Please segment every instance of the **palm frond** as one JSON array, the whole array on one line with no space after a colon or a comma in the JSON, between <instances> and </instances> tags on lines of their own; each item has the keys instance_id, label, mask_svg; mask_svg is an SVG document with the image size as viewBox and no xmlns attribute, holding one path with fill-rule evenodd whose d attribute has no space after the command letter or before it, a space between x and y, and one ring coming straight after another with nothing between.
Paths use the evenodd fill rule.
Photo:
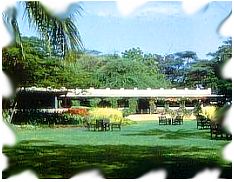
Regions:
<instances>
[{"instance_id":1,"label":"palm frond","mask_svg":"<svg viewBox=\"0 0 234 182\"><path fill-rule=\"evenodd\" d=\"M25 16L27 19L29 23L30 27L34 27L39 33L42 40L43 39L46 43L47 47L52 48L53 52L57 55L64 57L69 50L81 50L83 47L80 35L78 30L71 18L69 17L62 19L52 15L40 2L36 1L26 1L24 2L25 6ZM78 12L81 9L77 9Z\"/></svg>"},{"instance_id":2,"label":"palm frond","mask_svg":"<svg viewBox=\"0 0 234 182\"><path fill-rule=\"evenodd\" d=\"M21 35L17 20L17 11L15 7L11 8L10 7L7 11L3 12L2 16L4 23L10 32L15 38L15 41L16 45L20 47L22 56L24 60L25 57L23 48Z\"/></svg>"}]
</instances>

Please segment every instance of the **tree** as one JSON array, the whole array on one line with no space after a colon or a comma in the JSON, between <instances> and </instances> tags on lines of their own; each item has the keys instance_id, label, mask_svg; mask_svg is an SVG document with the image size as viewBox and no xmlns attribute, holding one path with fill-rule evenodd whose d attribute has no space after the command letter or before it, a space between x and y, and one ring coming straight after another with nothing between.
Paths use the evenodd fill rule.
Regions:
<instances>
[{"instance_id":1,"label":"tree","mask_svg":"<svg viewBox=\"0 0 234 182\"><path fill-rule=\"evenodd\" d=\"M222 71L223 66L232 56L232 40L233 39L229 38L227 40L223 42L223 45L219 47L217 51L214 53L209 53L208 55L212 56L213 58L211 59L212 63L210 67L213 72L214 76L214 80L215 78L217 80L214 86L217 93L226 95L226 97L230 97L231 99L232 91L232 81L230 80L224 80L221 74L221 69Z\"/></svg>"},{"instance_id":2,"label":"tree","mask_svg":"<svg viewBox=\"0 0 234 182\"><path fill-rule=\"evenodd\" d=\"M59 56L64 58L66 54L67 54L69 50L78 50L82 48L82 44L79 32L73 21L74 21L72 14L70 16L63 19L52 15L39 1L26 1L19 3L24 7L25 11L25 15L29 23L30 27L36 29L40 35L40 39L44 42L45 46L48 48L50 55L54 55ZM21 35L19 31L18 24L16 19L17 11L16 9L12 9L11 13L5 11L4 17L5 23L12 28L16 36L16 44L21 45L22 53L23 51L21 41ZM80 6L75 6L77 7L75 12L72 12L75 14L80 14L81 8Z\"/></svg>"},{"instance_id":3,"label":"tree","mask_svg":"<svg viewBox=\"0 0 234 182\"><path fill-rule=\"evenodd\" d=\"M178 86L185 87L186 85L187 74L190 67L192 63L196 61L197 60L197 56L195 52L191 51L184 51L182 52L178 52L174 54L175 56L175 65L177 66L177 70L176 68Z\"/></svg>"},{"instance_id":4,"label":"tree","mask_svg":"<svg viewBox=\"0 0 234 182\"><path fill-rule=\"evenodd\" d=\"M186 65L188 65L192 62L196 61L198 58L196 53L192 51L182 51L184 52L179 52L175 53L176 59L180 59L183 60L183 64Z\"/></svg>"},{"instance_id":5,"label":"tree","mask_svg":"<svg viewBox=\"0 0 234 182\"><path fill-rule=\"evenodd\" d=\"M15 35L15 42L18 48L19 46L21 50L21 57L24 58L24 53L22 43L21 36L17 20L17 12L16 8L9 8L6 12L2 14L3 19L5 24L8 28L8 29L11 33L11 34Z\"/></svg>"},{"instance_id":6,"label":"tree","mask_svg":"<svg viewBox=\"0 0 234 182\"><path fill-rule=\"evenodd\" d=\"M209 80L214 74L211 68L211 61L207 60L197 60L196 62L192 63L190 68L187 73L186 84L187 87L196 88L201 88L210 87L212 86L208 83L213 83L211 82L213 81Z\"/></svg>"},{"instance_id":7,"label":"tree","mask_svg":"<svg viewBox=\"0 0 234 182\"><path fill-rule=\"evenodd\" d=\"M91 82L89 73L82 70L80 65L73 64L71 67L70 63L65 64L64 62L58 61L58 59L49 57L48 54L46 57L47 50L43 47L42 43L38 38L34 37L29 38L24 36L22 39L22 44L24 48L25 55L25 59L22 59L21 54L20 48L15 44L9 47L3 48L3 70L10 78L12 80L15 87L25 87L29 86L46 87L51 86L49 87L59 88L63 87L72 88L77 87L87 88Z\"/></svg>"},{"instance_id":8,"label":"tree","mask_svg":"<svg viewBox=\"0 0 234 182\"><path fill-rule=\"evenodd\" d=\"M197 60L197 56L195 52L191 51L182 51L184 52L179 52L172 54L167 55L163 57L161 56L157 56L159 71L160 69L161 73L165 74L166 78L171 82L174 87L185 87L186 85L187 72L190 67L191 64Z\"/></svg>"},{"instance_id":9,"label":"tree","mask_svg":"<svg viewBox=\"0 0 234 182\"><path fill-rule=\"evenodd\" d=\"M219 47L217 51L213 53L211 53L207 54L213 57L209 60L197 60L192 63L187 73L186 85L193 87L210 88L218 94L224 95L227 97L231 97L232 87L232 85L231 80L224 80L221 75L221 70L224 64L231 58L232 54L232 42L231 38L230 38L223 42L223 45Z\"/></svg>"},{"instance_id":10,"label":"tree","mask_svg":"<svg viewBox=\"0 0 234 182\"><path fill-rule=\"evenodd\" d=\"M144 64L144 63L137 60L132 60L125 58L127 57L123 57L121 58L114 59L110 59L99 69L98 69L96 73L99 81L101 83L100 87L121 88L132 88L136 87L141 88L146 88L150 87L153 88L168 87L170 83L166 80L162 74L156 72L152 72L150 68Z\"/></svg>"},{"instance_id":11,"label":"tree","mask_svg":"<svg viewBox=\"0 0 234 182\"><path fill-rule=\"evenodd\" d=\"M138 46L137 48L134 48L127 50L126 49L123 53L122 51L122 57L125 58L126 58L133 61L143 61L143 52Z\"/></svg>"},{"instance_id":12,"label":"tree","mask_svg":"<svg viewBox=\"0 0 234 182\"><path fill-rule=\"evenodd\" d=\"M158 55L149 53L150 54L144 54L143 62L145 66L146 65L149 69L149 71L151 71L153 73L157 73L159 72L158 61Z\"/></svg>"}]
</instances>

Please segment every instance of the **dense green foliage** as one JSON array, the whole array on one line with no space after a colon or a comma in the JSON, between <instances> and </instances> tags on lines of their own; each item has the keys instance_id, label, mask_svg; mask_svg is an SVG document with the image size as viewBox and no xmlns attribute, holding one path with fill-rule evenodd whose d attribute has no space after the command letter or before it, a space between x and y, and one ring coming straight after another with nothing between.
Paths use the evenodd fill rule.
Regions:
<instances>
[{"instance_id":1,"label":"dense green foliage","mask_svg":"<svg viewBox=\"0 0 234 182\"><path fill-rule=\"evenodd\" d=\"M98 79L102 84L99 86L103 87L118 88L124 87L122 88L132 88L136 87L141 88L145 88L149 87L154 88L166 87L170 84L165 79L163 75L157 72L155 72L151 70L152 68L147 66L144 62L134 60L130 60L125 58L118 58L116 59L111 59L107 62L105 66L101 67L102 68L97 71L97 75Z\"/></svg>"},{"instance_id":2,"label":"dense green foliage","mask_svg":"<svg viewBox=\"0 0 234 182\"><path fill-rule=\"evenodd\" d=\"M222 67L231 56L232 46L232 42L231 38L224 42L215 53L210 53L211 60L199 60L195 52L189 51L180 52L163 57L155 54L144 54L139 47L124 51L121 55L93 55L85 53L70 52L63 60L59 60L50 56L49 51L40 40L34 37L22 37L22 43L25 54L25 59L22 58L21 50L16 44L3 49L3 69L12 79L17 87L22 86L52 87L57 88L65 87L68 88L87 88L91 87L98 88L104 88L108 87L113 88L132 88L136 87L141 88L158 88L162 87L191 88L211 88L219 94L223 94L229 97L231 96L231 80L224 80L220 75L220 71Z\"/></svg>"},{"instance_id":3,"label":"dense green foliage","mask_svg":"<svg viewBox=\"0 0 234 182\"><path fill-rule=\"evenodd\" d=\"M26 111L20 112L22 111L19 111L14 114L14 115L11 123L17 125L27 124L34 125L38 125L36 126L43 125L47 126L56 125L76 125L83 126L84 123L86 118L79 115L75 115L60 113L52 113L37 111Z\"/></svg>"},{"instance_id":4,"label":"dense green foliage","mask_svg":"<svg viewBox=\"0 0 234 182\"><path fill-rule=\"evenodd\" d=\"M231 96L232 89L232 85L231 80L224 80L222 76L221 75L221 71L223 67L223 66L232 56L232 42L231 38L226 41L225 41L223 45L218 48L218 50L214 53L209 53L209 55L213 58L210 60L197 60L196 62L192 63L191 68L188 74L187 79L187 85L190 86L199 85L206 88L209 87L216 91L219 94L223 94L229 97Z\"/></svg>"},{"instance_id":5,"label":"dense green foliage","mask_svg":"<svg viewBox=\"0 0 234 182\"><path fill-rule=\"evenodd\" d=\"M66 57L64 61L49 57L48 52L41 44L39 40L35 38L23 38L23 43L25 54L25 59L22 59L20 52L20 48L18 48L14 45L3 50L3 69L12 79L17 86L29 86L46 87L48 86L56 88L65 87L70 88L81 87L79 88L96 87L103 88L107 87L116 88L135 88L133 87L144 88L151 87L156 88L169 86L169 82L164 78L163 74L159 73L156 68L154 68L145 63L144 60L132 60L123 56L114 56L110 55L98 57L85 54L75 55L76 54L71 54Z\"/></svg>"},{"instance_id":6,"label":"dense green foliage","mask_svg":"<svg viewBox=\"0 0 234 182\"><path fill-rule=\"evenodd\" d=\"M189 72L191 68L191 64L197 61L198 58L197 57L196 53L191 51L185 51L183 52L178 52L174 54L170 54L164 57L158 56L159 65L160 69L166 76L169 81L170 79L170 81L174 87L181 87L183 88L187 86L186 80Z\"/></svg>"}]
</instances>

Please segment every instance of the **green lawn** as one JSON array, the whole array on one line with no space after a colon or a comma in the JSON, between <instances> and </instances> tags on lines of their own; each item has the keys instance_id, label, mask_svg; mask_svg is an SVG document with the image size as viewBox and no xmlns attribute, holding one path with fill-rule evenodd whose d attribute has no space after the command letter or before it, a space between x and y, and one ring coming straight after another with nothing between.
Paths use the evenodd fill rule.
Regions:
<instances>
[{"instance_id":1,"label":"green lawn","mask_svg":"<svg viewBox=\"0 0 234 182\"><path fill-rule=\"evenodd\" d=\"M196 121L185 121L184 125L170 126L158 125L157 121L142 121L132 125L124 126L121 131L95 132L89 131L85 128L72 127L60 128L38 127L12 127L17 135L17 144L13 147L4 147L3 151L9 158L9 168L3 171L3 177L6 178L25 169L33 169L37 174L39 178L69 178L83 170L99 168L105 178L136 178L153 169L162 168L167 169L168 178L188 178L192 177L199 171L206 167L215 168L219 168L223 171L220 177L227 178L231 178L231 162L223 161L221 156L222 148L230 141L220 140L210 140L209 130L196 130Z\"/></svg>"}]
</instances>

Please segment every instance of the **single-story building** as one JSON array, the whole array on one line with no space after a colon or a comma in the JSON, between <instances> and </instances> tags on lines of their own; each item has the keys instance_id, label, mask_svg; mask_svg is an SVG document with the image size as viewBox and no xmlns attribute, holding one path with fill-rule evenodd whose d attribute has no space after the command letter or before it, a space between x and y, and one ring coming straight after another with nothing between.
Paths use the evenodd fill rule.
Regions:
<instances>
[{"instance_id":1,"label":"single-story building","mask_svg":"<svg viewBox=\"0 0 234 182\"><path fill-rule=\"evenodd\" d=\"M140 89L136 88L132 89L126 89L122 88L118 89L112 89L108 88L104 89L94 89L96 88L82 89L77 88L75 89L69 89L63 88L59 89L45 88L27 87L29 88L18 88L16 94L17 109L51 109L68 108L72 107L74 103L80 106L93 107L91 106L108 107L114 107L122 109L132 107L135 111L135 113L155 113L162 108L168 107L171 109L178 109L182 105L189 109L193 109L197 102L200 102L205 105L208 104L224 104L225 100L224 96L220 95L212 94L211 88L205 89L178 89L174 88L170 89L166 89L162 88L158 89L153 89L149 88L145 89Z\"/></svg>"}]
</instances>

